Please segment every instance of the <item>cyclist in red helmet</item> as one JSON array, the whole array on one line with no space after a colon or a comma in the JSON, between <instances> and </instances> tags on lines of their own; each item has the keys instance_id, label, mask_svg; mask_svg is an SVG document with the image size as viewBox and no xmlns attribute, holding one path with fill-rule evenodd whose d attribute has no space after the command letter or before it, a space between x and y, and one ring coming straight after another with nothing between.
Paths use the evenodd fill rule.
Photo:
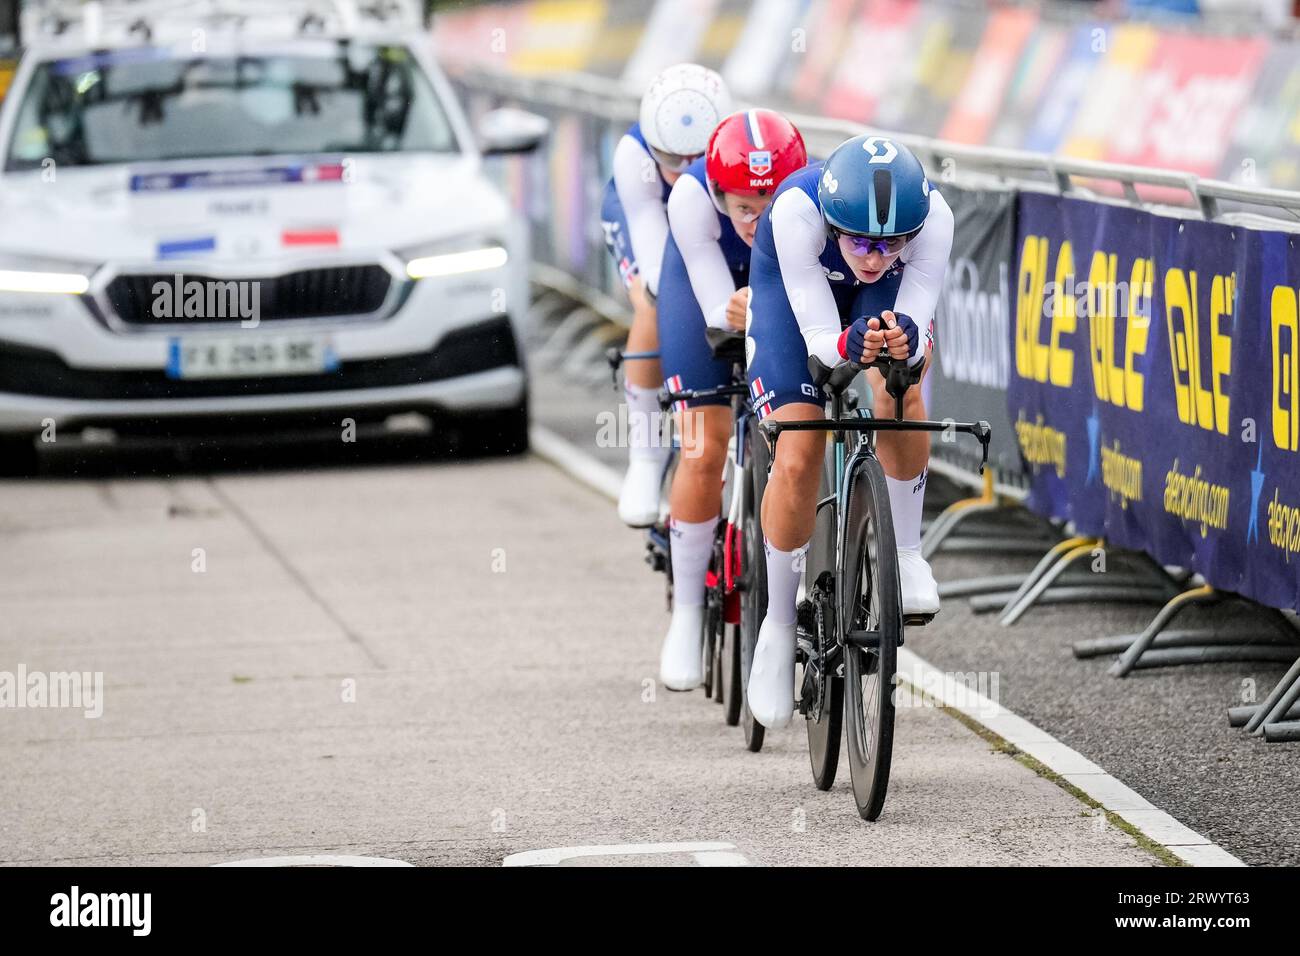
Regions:
<instances>
[{"instance_id":1,"label":"cyclist in red helmet","mask_svg":"<svg viewBox=\"0 0 1300 956\"><path fill-rule=\"evenodd\" d=\"M731 362L715 359L705 334L706 325L743 334L748 314L750 249L762 214L783 178L807 165L807 152L800 132L780 114L767 110L751 110L727 116L713 132L705 156L692 163L673 187L667 206L670 229L660 272L658 326L661 360L667 387L673 392L721 387L731 382ZM721 481L732 423L729 397L722 396L677 403L678 427L683 445L670 497L674 610L661 655L661 681L671 690L691 690L702 682L701 644L703 631L705 576L719 514Z\"/></svg>"}]
</instances>

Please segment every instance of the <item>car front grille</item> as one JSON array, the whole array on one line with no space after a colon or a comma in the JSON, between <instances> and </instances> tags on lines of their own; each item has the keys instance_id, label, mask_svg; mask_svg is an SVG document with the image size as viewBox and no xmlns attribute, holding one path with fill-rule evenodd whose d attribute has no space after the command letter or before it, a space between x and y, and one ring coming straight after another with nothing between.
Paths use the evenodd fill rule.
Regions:
<instances>
[{"instance_id":1,"label":"car front grille","mask_svg":"<svg viewBox=\"0 0 1300 956\"><path fill-rule=\"evenodd\" d=\"M184 296L177 303L175 294L176 274L126 274L115 277L106 288L107 298L114 312L125 323L144 326L226 323L248 318L232 306L241 301L223 290L235 289L247 306L256 298L259 322L364 315L379 311L387 297L392 280L388 270L373 264L309 269L254 279L221 278L192 273L180 273L181 288L197 280L206 292L201 315L184 315ZM161 282L167 289L154 292Z\"/></svg>"}]
</instances>

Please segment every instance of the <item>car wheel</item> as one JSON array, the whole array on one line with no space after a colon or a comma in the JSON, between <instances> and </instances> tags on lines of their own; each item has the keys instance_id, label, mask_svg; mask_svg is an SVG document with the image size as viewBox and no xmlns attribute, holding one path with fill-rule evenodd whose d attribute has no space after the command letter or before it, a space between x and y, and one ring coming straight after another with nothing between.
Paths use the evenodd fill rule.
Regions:
<instances>
[{"instance_id":1,"label":"car wheel","mask_svg":"<svg viewBox=\"0 0 1300 956\"><path fill-rule=\"evenodd\" d=\"M34 435L24 434L20 435L0 435L0 477L25 477L33 475L38 469L38 453Z\"/></svg>"},{"instance_id":2,"label":"car wheel","mask_svg":"<svg viewBox=\"0 0 1300 956\"><path fill-rule=\"evenodd\" d=\"M529 402L526 394L518 404L509 408L461 416L456 423L460 439L458 446L463 452L473 455L515 455L525 453L529 447Z\"/></svg>"}]
</instances>

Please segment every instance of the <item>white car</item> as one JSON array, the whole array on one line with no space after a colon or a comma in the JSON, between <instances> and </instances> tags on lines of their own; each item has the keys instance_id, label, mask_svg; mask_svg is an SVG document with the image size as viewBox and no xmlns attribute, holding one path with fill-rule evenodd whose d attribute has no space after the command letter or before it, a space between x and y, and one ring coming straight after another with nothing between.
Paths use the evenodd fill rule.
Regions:
<instances>
[{"instance_id":1,"label":"white car","mask_svg":"<svg viewBox=\"0 0 1300 956\"><path fill-rule=\"evenodd\" d=\"M507 110L487 116L480 148L418 26L367 26L329 16L344 5L303 2L261 6L278 14L239 17L208 1L209 18L145 17L133 2L125 19L107 2L85 23L42 25L51 36L31 37L0 111L0 455L27 468L38 438L83 430L181 429L206 423L376 420L411 410L456 422L477 444L506 452L526 448L528 389L519 336L528 305L526 227L482 170L484 154L529 151L546 135L545 120Z\"/></svg>"}]
</instances>

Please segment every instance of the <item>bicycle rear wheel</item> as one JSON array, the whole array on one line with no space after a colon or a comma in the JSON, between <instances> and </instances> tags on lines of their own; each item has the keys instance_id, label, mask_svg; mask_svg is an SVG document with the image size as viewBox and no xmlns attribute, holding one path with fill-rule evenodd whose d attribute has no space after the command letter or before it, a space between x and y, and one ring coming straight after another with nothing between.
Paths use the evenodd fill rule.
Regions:
<instances>
[{"instance_id":1,"label":"bicycle rear wheel","mask_svg":"<svg viewBox=\"0 0 1300 956\"><path fill-rule=\"evenodd\" d=\"M749 460L750 492L746 497L742 525L743 531L744 589L741 613L740 640L740 668L741 698L740 721L744 730L747 749L754 753L762 749L766 729L754 719L747 702L747 686L760 627L767 608L766 556L764 552L760 513L762 497L767 481L769 450L766 440L758 429L756 420L751 419L747 434Z\"/></svg>"},{"instance_id":2,"label":"bicycle rear wheel","mask_svg":"<svg viewBox=\"0 0 1300 956\"><path fill-rule=\"evenodd\" d=\"M868 821L877 819L885 803L892 757L897 649L902 631L900 588L894 535L885 475L878 461L872 456L861 463L852 476L846 506L847 516L840 613L848 632L868 636L872 646L862 646L846 641L844 715L853 792L860 816Z\"/></svg>"},{"instance_id":3,"label":"bicycle rear wheel","mask_svg":"<svg viewBox=\"0 0 1300 956\"><path fill-rule=\"evenodd\" d=\"M716 666L718 659L718 646L721 640L721 632L724 625L721 613L714 596L706 592L702 647L703 687L706 699L713 699L716 693L720 693L720 674Z\"/></svg>"},{"instance_id":4,"label":"bicycle rear wheel","mask_svg":"<svg viewBox=\"0 0 1300 956\"><path fill-rule=\"evenodd\" d=\"M721 644L720 659L721 676L719 680L719 691L724 708L724 721L729 726L737 726L740 721L744 691L741 676L741 625L725 625L723 631L723 639Z\"/></svg>"},{"instance_id":5,"label":"bicycle rear wheel","mask_svg":"<svg viewBox=\"0 0 1300 956\"><path fill-rule=\"evenodd\" d=\"M710 666L710 671L712 676L711 689L711 697L717 703L722 705L725 701L724 673L723 656L725 652L724 645L727 626L724 621L718 628L712 647L712 662Z\"/></svg>"},{"instance_id":6,"label":"bicycle rear wheel","mask_svg":"<svg viewBox=\"0 0 1300 956\"><path fill-rule=\"evenodd\" d=\"M727 565L730 553L727 543L730 532L729 513L735 481L745 479L744 473L738 470L729 455L725 469L718 524L716 529L710 569L715 584L706 591L705 656L706 696L726 706L727 725L734 726L739 718L730 716L732 708L731 700L739 694L735 686L739 679L739 667L732 665L730 658L738 651L737 624L728 624L727 617L737 618L736 605L739 595L729 595L727 585L731 575Z\"/></svg>"},{"instance_id":7,"label":"bicycle rear wheel","mask_svg":"<svg viewBox=\"0 0 1300 956\"><path fill-rule=\"evenodd\" d=\"M803 694L813 699L805 715L811 769L815 785L822 791L830 790L837 773L841 745L844 687L842 658L838 653L835 609L837 604L834 588L834 560L836 544L836 507L827 503L819 509L807 558L806 575L811 604L810 644L818 659L804 662ZM818 501L824 501L834 488L834 446L832 442L828 447Z\"/></svg>"},{"instance_id":8,"label":"bicycle rear wheel","mask_svg":"<svg viewBox=\"0 0 1300 956\"><path fill-rule=\"evenodd\" d=\"M660 512L658 521L648 530L649 539L650 557L656 562L652 566L665 573L665 594L667 610L671 613L674 606L674 586L672 568L669 500L677 465L677 452L674 447L664 464L660 479ZM662 562L661 568L657 562Z\"/></svg>"}]
</instances>

